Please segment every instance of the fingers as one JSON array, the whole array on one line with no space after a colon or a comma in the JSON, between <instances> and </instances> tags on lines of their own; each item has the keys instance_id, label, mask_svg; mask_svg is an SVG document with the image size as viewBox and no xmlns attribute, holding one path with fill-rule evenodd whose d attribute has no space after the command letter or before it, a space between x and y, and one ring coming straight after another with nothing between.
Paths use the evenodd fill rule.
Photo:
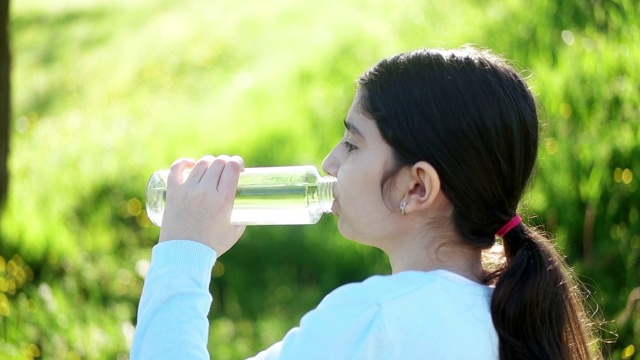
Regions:
<instances>
[{"instance_id":1,"label":"fingers","mask_svg":"<svg viewBox=\"0 0 640 360\"><path fill-rule=\"evenodd\" d=\"M167 181L177 184L187 183L192 184L196 184L202 182L213 183L216 189L220 191L228 191L231 186L235 192L240 174L244 167L244 160L239 156L235 156L221 155L217 157L208 155L199 159L197 162L192 159L179 159L175 161L171 167L169 176ZM188 178L184 181L184 171L191 168Z\"/></svg>"},{"instance_id":2,"label":"fingers","mask_svg":"<svg viewBox=\"0 0 640 360\"><path fill-rule=\"evenodd\" d=\"M214 156L208 155L199 159L192 168L188 178L187 177L186 183L195 184L199 183L204 175L210 170L211 165L216 159Z\"/></svg>"},{"instance_id":3,"label":"fingers","mask_svg":"<svg viewBox=\"0 0 640 360\"><path fill-rule=\"evenodd\" d=\"M244 167L244 162L242 158L238 156L233 156L227 160L223 171L218 182L218 191L223 192L227 192L235 194L238 184L240 174Z\"/></svg>"},{"instance_id":4,"label":"fingers","mask_svg":"<svg viewBox=\"0 0 640 360\"><path fill-rule=\"evenodd\" d=\"M244 166L244 162L241 157L237 156L230 157L226 155L222 155L215 158L211 163L208 169L200 181L215 184L215 188L218 193L227 194L232 199L235 195L235 191L237 187L240 172L241 172Z\"/></svg>"},{"instance_id":5,"label":"fingers","mask_svg":"<svg viewBox=\"0 0 640 360\"><path fill-rule=\"evenodd\" d=\"M215 189L217 189L220 177L224 170L229 159L229 155L221 155L214 158L207 171L206 176L203 180L209 182L213 184Z\"/></svg>"},{"instance_id":6,"label":"fingers","mask_svg":"<svg viewBox=\"0 0 640 360\"><path fill-rule=\"evenodd\" d=\"M171 165L169 174L167 178L167 186L181 185L184 181L184 176L185 170L194 166L195 162L193 159L182 158L177 160Z\"/></svg>"}]
</instances>

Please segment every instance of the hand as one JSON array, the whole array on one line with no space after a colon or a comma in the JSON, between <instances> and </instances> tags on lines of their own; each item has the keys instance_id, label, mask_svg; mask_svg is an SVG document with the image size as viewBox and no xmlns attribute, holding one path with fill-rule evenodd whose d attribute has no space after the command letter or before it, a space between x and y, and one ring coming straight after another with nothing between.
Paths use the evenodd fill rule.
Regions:
<instances>
[{"instance_id":1,"label":"hand","mask_svg":"<svg viewBox=\"0 0 640 360\"><path fill-rule=\"evenodd\" d=\"M224 155L219 157L205 156L196 162L191 159L180 159L174 162L170 169L167 182L166 204L160 234L160 242L171 240L193 240L204 244L212 248L220 256L234 245L245 230L246 226L231 225L230 220L240 173L244 166L243 159L237 156L231 157ZM191 172L184 181L184 171L191 168Z\"/></svg>"}]
</instances>

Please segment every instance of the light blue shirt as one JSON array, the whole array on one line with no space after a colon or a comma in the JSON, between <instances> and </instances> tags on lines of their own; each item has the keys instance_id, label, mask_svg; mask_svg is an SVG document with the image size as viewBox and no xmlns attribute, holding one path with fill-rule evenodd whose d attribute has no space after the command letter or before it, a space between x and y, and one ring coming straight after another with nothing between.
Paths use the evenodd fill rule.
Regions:
<instances>
[{"instance_id":1,"label":"light blue shirt","mask_svg":"<svg viewBox=\"0 0 640 360\"><path fill-rule=\"evenodd\" d=\"M445 270L427 272L407 271L392 275L371 277L363 282L344 285L327 295L317 307L302 317L299 327L291 329L281 341L256 355L254 360L277 359L455 359L498 359L498 339L491 319L490 304L492 289ZM209 359L207 344L209 323L207 317L212 299L208 289L216 254L209 247L193 241L176 240L158 244L153 248L151 266L146 277L138 312L138 322L133 341L131 359Z\"/></svg>"}]
</instances>

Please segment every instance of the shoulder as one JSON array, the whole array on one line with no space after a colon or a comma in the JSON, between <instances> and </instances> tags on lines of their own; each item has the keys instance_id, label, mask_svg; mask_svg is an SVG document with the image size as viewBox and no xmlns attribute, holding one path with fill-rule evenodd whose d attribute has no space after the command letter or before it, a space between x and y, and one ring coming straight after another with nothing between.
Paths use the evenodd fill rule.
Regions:
<instances>
[{"instance_id":1,"label":"shoulder","mask_svg":"<svg viewBox=\"0 0 640 360\"><path fill-rule=\"evenodd\" d=\"M323 313L333 313L337 318L349 321L357 314L366 316L371 324L375 324L377 337L385 344L385 353L391 358L415 358L418 354L431 353L436 359L440 356L447 358L454 353L454 358L466 358L479 354L494 354L497 345L497 335L493 327L490 304L492 289L446 271L439 270L427 272L406 272L385 276L373 276L360 283L347 284L335 290L322 301L318 308ZM457 347L464 340L470 347L463 349ZM486 358L495 358L491 355Z\"/></svg>"},{"instance_id":2,"label":"shoulder","mask_svg":"<svg viewBox=\"0 0 640 360\"><path fill-rule=\"evenodd\" d=\"M279 346L270 351L281 355L281 359L295 359L304 353L306 359L346 358L359 359L390 359L420 358L427 354L432 354L434 358L496 358L491 356L475 356L479 354L493 354L497 341L490 314L490 292L488 288L447 272L410 272L384 276L373 276L361 282L341 286L326 296L318 306L303 317L299 327L291 330ZM470 347L459 347L462 341Z\"/></svg>"},{"instance_id":3,"label":"shoulder","mask_svg":"<svg viewBox=\"0 0 640 360\"><path fill-rule=\"evenodd\" d=\"M355 310L359 313L366 312L375 317L389 330L396 331L396 327L404 327L411 323L424 331L447 331L449 326L458 326L460 321L469 321L470 331L474 324L481 328L492 327L490 302L493 288L479 284L447 271L437 270L428 272L405 272L392 275L371 277L362 282L344 285L326 296L316 309L323 311L350 312Z\"/></svg>"},{"instance_id":4,"label":"shoulder","mask_svg":"<svg viewBox=\"0 0 640 360\"><path fill-rule=\"evenodd\" d=\"M392 275L378 275L370 277L362 282L343 285L332 292L322 301L327 304L348 299L357 299L361 301L368 301L382 306L391 304L407 297L413 297L422 298L422 301L433 302L455 293L461 295L468 294L473 297L490 298L492 293L491 288L475 283L458 275L445 271L438 270L429 272L411 271L403 272Z\"/></svg>"}]
</instances>

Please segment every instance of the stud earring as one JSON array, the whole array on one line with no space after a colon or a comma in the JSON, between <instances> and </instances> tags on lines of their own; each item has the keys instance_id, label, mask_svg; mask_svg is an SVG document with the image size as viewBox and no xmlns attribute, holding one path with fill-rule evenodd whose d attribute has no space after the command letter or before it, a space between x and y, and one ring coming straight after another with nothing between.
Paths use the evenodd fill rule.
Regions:
<instances>
[{"instance_id":1,"label":"stud earring","mask_svg":"<svg viewBox=\"0 0 640 360\"><path fill-rule=\"evenodd\" d=\"M405 215L406 214L405 211L406 205L407 205L406 201L402 201L400 205L400 211L401 215Z\"/></svg>"}]
</instances>

